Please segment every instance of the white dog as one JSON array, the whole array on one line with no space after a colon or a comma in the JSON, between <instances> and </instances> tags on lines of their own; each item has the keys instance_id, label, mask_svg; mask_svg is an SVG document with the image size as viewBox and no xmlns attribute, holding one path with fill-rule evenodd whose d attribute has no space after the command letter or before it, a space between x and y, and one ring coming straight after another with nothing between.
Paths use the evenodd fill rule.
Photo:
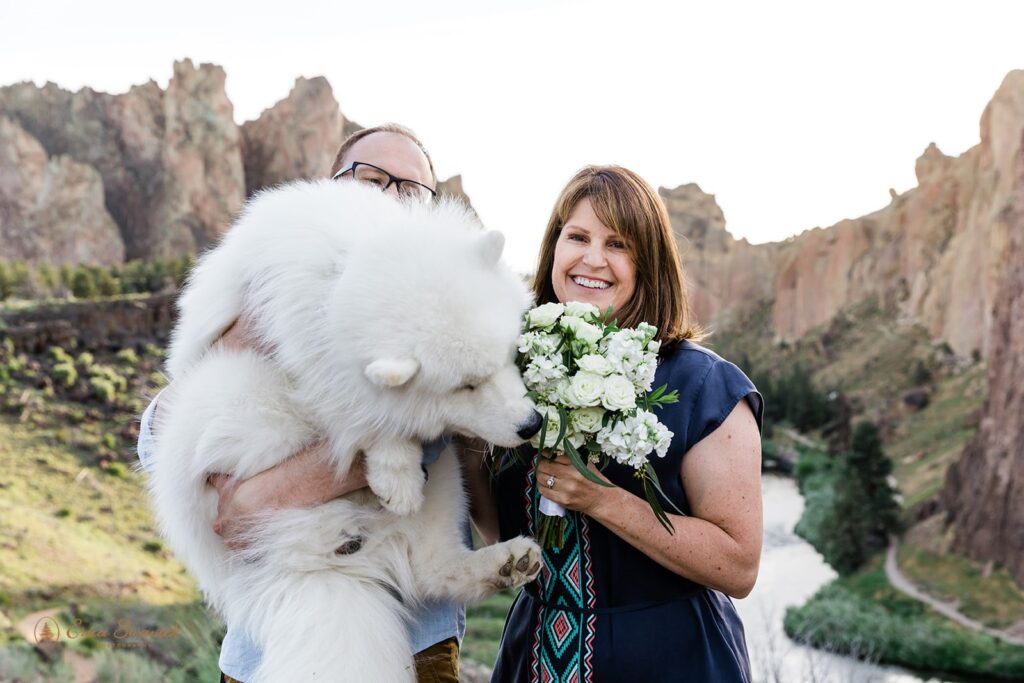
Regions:
<instances>
[{"instance_id":1,"label":"white dog","mask_svg":"<svg viewBox=\"0 0 1024 683\"><path fill-rule=\"evenodd\" d=\"M426 206L401 203L359 183L299 182L257 195L217 248L202 257L183 293L167 366L174 385L160 404L151 491L161 529L173 551L197 579L209 602L231 623L244 629L263 650L262 664L251 683L312 680L387 681L415 680L404 617L408 607L425 598L480 599L503 587L522 585L540 570L540 550L532 540L519 538L474 552L462 545L466 503L458 462L448 453L432 466L425 484L421 444L448 431L477 436L497 445L516 446L536 432L540 421L514 364L515 343L529 298L521 281L499 262L504 238L498 233L482 231L466 210L453 202ZM218 497L205 480L214 471L245 478L271 467L317 439L327 439L339 476L344 476L358 451L365 453L369 488L312 509L274 511L255 524L245 551L230 553L212 530ZM249 318L267 353L209 350L215 339L242 314Z\"/></svg>"}]
</instances>

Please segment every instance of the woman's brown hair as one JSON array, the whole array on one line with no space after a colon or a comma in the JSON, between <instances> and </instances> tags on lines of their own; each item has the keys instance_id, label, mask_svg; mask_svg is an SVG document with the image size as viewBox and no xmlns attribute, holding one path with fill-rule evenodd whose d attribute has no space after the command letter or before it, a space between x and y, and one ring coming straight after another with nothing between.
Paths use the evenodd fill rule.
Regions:
<instances>
[{"instance_id":1,"label":"woman's brown hair","mask_svg":"<svg viewBox=\"0 0 1024 683\"><path fill-rule=\"evenodd\" d=\"M665 205L651 186L634 172L619 166L586 166L572 178L557 199L544 234L533 284L533 291L537 305L557 301L551 279L556 245L566 221L580 201L587 199L601 223L625 239L635 266L636 286L632 299L620 310L612 313L621 327L634 327L644 321L659 328L657 338L667 345L687 339L698 341L704 334L693 319L688 300L684 276Z\"/></svg>"}]
</instances>

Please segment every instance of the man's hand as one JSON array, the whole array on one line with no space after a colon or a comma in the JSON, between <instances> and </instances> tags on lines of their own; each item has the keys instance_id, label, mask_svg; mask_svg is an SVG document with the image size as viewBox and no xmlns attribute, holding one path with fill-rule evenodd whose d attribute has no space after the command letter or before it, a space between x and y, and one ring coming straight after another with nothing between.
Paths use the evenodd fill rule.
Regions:
<instances>
[{"instance_id":1,"label":"man's hand","mask_svg":"<svg viewBox=\"0 0 1024 683\"><path fill-rule=\"evenodd\" d=\"M344 479L338 479L325 442L317 442L276 465L243 481L218 472L209 476L209 481L218 491L218 515L213 527L229 548L236 549L243 547L241 537L252 514L271 509L313 507L367 486L364 459L361 454L356 458Z\"/></svg>"},{"instance_id":2,"label":"man's hand","mask_svg":"<svg viewBox=\"0 0 1024 683\"><path fill-rule=\"evenodd\" d=\"M209 476L208 481L218 492L217 516L213 525L213 530L222 537L226 546L233 550L243 549L245 545L240 538L245 529L244 520L253 511L246 506L248 488L240 499L236 494L245 481L220 473Z\"/></svg>"}]
</instances>

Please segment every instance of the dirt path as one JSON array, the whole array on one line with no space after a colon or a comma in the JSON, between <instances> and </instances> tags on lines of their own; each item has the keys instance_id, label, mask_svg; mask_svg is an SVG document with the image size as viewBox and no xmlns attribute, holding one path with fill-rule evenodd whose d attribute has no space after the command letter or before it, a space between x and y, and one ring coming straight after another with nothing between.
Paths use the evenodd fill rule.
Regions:
<instances>
[{"instance_id":1,"label":"dirt path","mask_svg":"<svg viewBox=\"0 0 1024 683\"><path fill-rule=\"evenodd\" d=\"M74 683L94 683L98 678L95 664L92 660L72 651L64 645L61 649L63 659L72 670ZM59 607L38 611L27 615L20 620L17 625L17 630L26 642L36 644L35 628L39 621L47 617L54 617L62 611Z\"/></svg>"},{"instance_id":2,"label":"dirt path","mask_svg":"<svg viewBox=\"0 0 1024 683\"><path fill-rule=\"evenodd\" d=\"M988 627L962 614L957 608L956 604L942 601L924 592L902 574L898 566L896 558L898 547L898 540L892 539L887 551L885 566L887 578L893 587L911 597L926 604L931 608L967 628L982 632L1010 643L1024 646L1024 638L1020 638L999 630Z\"/></svg>"}]
</instances>

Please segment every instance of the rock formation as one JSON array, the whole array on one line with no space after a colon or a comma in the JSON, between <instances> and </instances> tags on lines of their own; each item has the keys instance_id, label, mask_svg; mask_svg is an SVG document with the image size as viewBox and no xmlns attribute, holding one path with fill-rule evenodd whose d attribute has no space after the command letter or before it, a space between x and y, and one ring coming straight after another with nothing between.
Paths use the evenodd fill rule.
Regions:
<instances>
[{"instance_id":1,"label":"rock formation","mask_svg":"<svg viewBox=\"0 0 1024 683\"><path fill-rule=\"evenodd\" d=\"M981 143L957 158L948 157L932 144L916 162L918 187L891 198L889 205L866 216L811 230L780 243L753 246L732 239L725 230L721 209L693 184L662 192L680 244L698 318L711 324L728 321L730 313L757 299L772 299L772 323L777 337L792 340L829 321L842 309L873 295L890 310L924 325L936 339L945 340L960 356L988 355L993 303L1004 263L1002 256L1008 238L1006 208L1020 183L1014 179L1012 162L1021 149L1021 132L1024 128L1024 70L1009 73L981 118Z\"/></svg>"},{"instance_id":2,"label":"rock formation","mask_svg":"<svg viewBox=\"0 0 1024 683\"><path fill-rule=\"evenodd\" d=\"M86 262L108 265L123 262L125 250L117 225L105 208L103 182L97 171L66 156L49 158L40 143L9 118L0 116L0 260L21 259L33 264L71 264Z\"/></svg>"},{"instance_id":3,"label":"rock formation","mask_svg":"<svg viewBox=\"0 0 1024 683\"><path fill-rule=\"evenodd\" d=\"M263 112L258 119L244 123L241 128L244 145L244 163L247 196L261 188L300 178L322 177L328 173L344 136L359 127L347 126L327 79L321 77L311 79L299 78L288 96Z\"/></svg>"},{"instance_id":4,"label":"rock formation","mask_svg":"<svg viewBox=\"0 0 1024 683\"><path fill-rule=\"evenodd\" d=\"M36 138L50 157L64 156L94 168L102 178L107 210L118 225L128 258L166 256L198 251L223 231L245 198L239 130L233 120L233 108L224 91L225 73L220 67L204 64L197 68L188 60L177 62L166 93L152 80L121 95L100 94L86 87L74 94L49 83L41 89L28 82L0 88L0 110Z\"/></svg>"},{"instance_id":5,"label":"rock formation","mask_svg":"<svg viewBox=\"0 0 1024 683\"><path fill-rule=\"evenodd\" d=\"M670 190L661 187L659 193L666 206L681 256L688 287L688 294L697 319L702 325L710 327L728 326L733 314L770 296L773 276L771 256L776 250L775 245L752 246L745 240L736 240L726 231L724 214L712 195L703 192L698 185L690 183Z\"/></svg>"},{"instance_id":6,"label":"rock formation","mask_svg":"<svg viewBox=\"0 0 1024 683\"><path fill-rule=\"evenodd\" d=\"M1014 188L1012 199L1000 216L1009 229L1009 245L1006 251L994 311L988 372L989 391L980 427L959 461L949 469L940 500L954 529L954 547L980 560L995 560L1007 566L1019 582L1024 585L1024 413L1024 263L1024 131L1020 132L1016 148L1013 173L998 181Z\"/></svg>"}]
</instances>

